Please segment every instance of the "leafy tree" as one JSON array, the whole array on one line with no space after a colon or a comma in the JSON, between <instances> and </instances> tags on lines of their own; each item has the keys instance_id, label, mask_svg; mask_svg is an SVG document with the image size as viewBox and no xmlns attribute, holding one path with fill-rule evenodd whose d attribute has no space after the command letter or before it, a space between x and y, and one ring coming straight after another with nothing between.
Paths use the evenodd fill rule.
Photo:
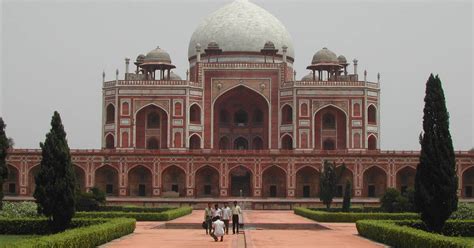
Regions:
<instances>
[{"instance_id":1,"label":"leafy tree","mask_svg":"<svg viewBox=\"0 0 474 248\"><path fill-rule=\"evenodd\" d=\"M334 164L329 162L330 161L325 161L324 160L323 171L320 177L320 199L326 206L329 209L333 199L336 193L336 187L337 179L336 170Z\"/></svg>"},{"instance_id":2,"label":"leafy tree","mask_svg":"<svg viewBox=\"0 0 474 248\"><path fill-rule=\"evenodd\" d=\"M429 231L440 232L452 212L456 210L458 201L457 194L458 183L455 171L455 159L453 146L449 128L449 115L446 107L444 94L441 81L438 76L435 77L431 74L426 84L426 89L424 101L423 131L421 139L421 144L420 161L418 165L415 180L415 199L416 209L421 212L421 217Z\"/></svg>"},{"instance_id":3,"label":"leafy tree","mask_svg":"<svg viewBox=\"0 0 474 248\"><path fill-rule=\"evenodd\" d=\"M51 123L51 130L46 136L45 142L40 144L42 151L42 159L40 165L39 171L35 178L36 188L34 194L35 199L38 204L38 213L44 215L49 218L51 229L55 232L63 231L69 226L71 219L74 215L75 211L75 175L71 160L70 151L67 143L66 136L59 113L55 111Z\"/></svg>"},{"instance_id":4,"label":"leafy tree","mask_svg":"<svg viewBox=\"0 0 474 248\"><path fill-rule=\"evenodd\" d=\"M344 192L343 203L342 207L343 211L349 211L351 206L351 195L352 191L351 182L348 180L347 179Z\"/></svg>"},{"instance_id":5,"label":"leafy tree","mask_svg":"<svg viewBox=\"0 0 474 248\"><path fill-rule=\"evenodd\" d=\"M8 176L8 172L6 162L7 153L9 146L8 138L7 137L5 131L6 126L2 118L0 116L0 209L1 211L3 207L3 203L2 201L4 196L3 193L3 185L4 181Z\"/></svg>"}]
</instances>

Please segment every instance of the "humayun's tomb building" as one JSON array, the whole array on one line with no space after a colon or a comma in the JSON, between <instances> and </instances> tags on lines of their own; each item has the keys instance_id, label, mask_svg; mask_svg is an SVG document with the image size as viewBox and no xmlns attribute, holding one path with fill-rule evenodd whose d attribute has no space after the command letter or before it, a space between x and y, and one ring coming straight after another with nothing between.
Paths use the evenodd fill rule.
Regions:
<instances>
[{"instance_id":1,"label":"humayun's tomb building","mask_svg":"<svg viewBox=\"0 0 474 248\"><path fill-rule=\"evenodd\" d=\"M279 20L262 8L246 0L238 0L219 9L204 19L193 33L188 46L189 69L184 79L173 73L172 57L160 46L143 55L138 55L135 61L125 60L125 76L121 79L117 70L115 80L103 82L102 150L71 150L79 185L84 190L94 187L102 188L109 196L109 201L174 202L207 202L211 197L215 201L244 197L258 208L258 202L273 201L275 205L315 203L319 201L319 176L323 162L327 160L347 166L338 185L338 194L342 196L343 186L348 179L353 183L354 202L375 201L389 186L403 191L414 185L415 170L419 160L419 151L380 151L380 75L375 82L368 82L366 72L359 76L356 59L351 61L327 48L319 49L308 63L308 74L298 80L293 66L295 52L289 33ZM41 151L13 149L8 158L9 177L4 187L5 193L19 197L29 197L34 191L34 175L38 172ZM474 153L460 150L456 155L459 195L465 198L472 198L474 185Z\"/></svg>"}]
</instances>

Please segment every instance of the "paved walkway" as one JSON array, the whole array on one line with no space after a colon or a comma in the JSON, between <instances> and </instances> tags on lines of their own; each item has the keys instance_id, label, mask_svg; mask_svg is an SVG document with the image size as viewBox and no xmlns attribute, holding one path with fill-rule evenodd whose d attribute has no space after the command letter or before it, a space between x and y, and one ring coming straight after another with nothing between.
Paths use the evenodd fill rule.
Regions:
<instances>
[{"instance_id":1,"label":"paved walkway","mask_svg":"<svg viewBox=\"0 0 474 248\"><path fill-rule=\"evenodd\" d=\"M162 247L166 248L177 247L191 248L202 247L256 248L261 247L335 247L368 248L383 247L382 245L372 242L357 235L357 231L354 223L337 223L321 224L324 228L316 230L271 230L258 228L258 224L272 224L273 227L310 224L314 224L315 222L300 216L294 215L292 211L251 211L249 210L244 212L244 220L247 226L257 226L249 230L245 230L245 234L232 235L226 235L223 242L216 242L202 229L163 229L165 222L137 222L137 227L134 233L125 237L112 241L102 247L113 248L132 247L136 248L155 247ZM202 222L204 214L202 210L195 210L192 214L167 222L174 225L195 225Z\"/></svg>"}]
</instances>

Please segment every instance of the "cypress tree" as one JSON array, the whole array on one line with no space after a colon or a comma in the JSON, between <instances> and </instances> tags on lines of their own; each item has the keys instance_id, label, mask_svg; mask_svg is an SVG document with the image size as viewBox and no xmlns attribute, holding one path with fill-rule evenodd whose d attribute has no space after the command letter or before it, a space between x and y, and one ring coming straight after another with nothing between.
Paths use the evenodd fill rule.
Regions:
<instances>
[{"instance_id":1,"label":"cypress tree","mask_svg":"<svg viewBox=\"0 0 474 248\"><path fill-rule=\"evenodd\" d=\"M435 232L440 232L442 229L446 220L450 217L451 213L456 210L458 201L457 194L458 183L455 170L455 159L453 146L451 136L449 130L449 115L446 108L444 93L442 87L441 81L438 76L435 77L431 74L426 84L425 101L423 121L423 132L420 139L421 144L420 161L417 167L415 182L415 202L416 208L421 214L421 218L429 230Z\"/></svg>"},{"instance_id":2,"label":"cypress tree","mask_svg":"<svg viewBox=\"0 0 474 248\"><path fill-rule=\"evenodd\" d=\"M352 190L351 183L349 180L347 180L345 186L344 192L343 203L342 207L343 211L348 211L350 210L351 202L351 194Z\"/></svg>"},{"instance_id":3,"label":"cypress tree","mask_svg":"<svg viewBox=\"0 0 474 248\"><path fill-rule=\"evenodd\" d=\"M75 175L71 160L70 151L67 143L66 136L59 113L55 111L51 123L51 130L46 136L45 142L40 144L42 151L42 158L39 171L35 178L36 186L34 196L38 205L38 213L48 217L52 232L64 231L69 226L71 219L74 215L75 211Z\"/></svg>"},{"instance_id":4,"label":"cypress tree","mask_svg":"<svg viewBox=\"0 0 474 248\"><path fill-rule=\"evenodd\" d=\"M329 209L336 192L336 189L337 177L334 164L327 161L324 161L323 170L323 172L320 177L320 199L326 206Z\"/></svg>"},{"instance_id":5,"label":"cypress tree","mask_svg":"<svg viewBox=\"0 0 474 248\"><path fill-rule=\"evenodd\" d=\"M0 116L0 210L4 209L3 208L3 185L4 181L8 176L8 172L6 162L7 153L9 146L9 142L7 137L5 131L6 126L2 118Z\"/></svg>"}]
</instances>

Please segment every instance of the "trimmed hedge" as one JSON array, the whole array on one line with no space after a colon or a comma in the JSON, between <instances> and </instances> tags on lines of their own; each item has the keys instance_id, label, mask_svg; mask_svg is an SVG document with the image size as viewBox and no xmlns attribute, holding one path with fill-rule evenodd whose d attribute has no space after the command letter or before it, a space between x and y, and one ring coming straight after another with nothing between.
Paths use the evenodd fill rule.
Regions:
<instances>
[{"instance_id":1,"label":"trimmed hedge","mask_svg":"<svg viewBox=\"0 0 474 248\"><path fill-rule=\"evenodd\" d=\"M46 218L4 218L0 218L0 234L24 235L29 234L39 235L43 235L52 233L48 222ZM73 219L69 228L69 229L74 228L83 227L103 223L107 221L106 219Z\"/></svg>"},{"instance_id":2,"label":"trimmed hedge","mask_svg":"<svg viewBox=\"0 0 474 248\"><path fill-rule=\"evenodd\" d=\"M437 248L441 247L452 248L463 248L472 247L472 244L468 241L460 239L456 237L451 237L428 232L402 224L416 223L417 222L404 221L396 222L398 221L380 220L361 220L355 223L359 234L365 237L394 247L413 248ZM464 226L457 223L453 223L451 227L455 226L461 228ZM474 222L470 221L470 224L465 225L472 225Z\"/></svg>"},{"instance_id":3,"label":"trimmed hedge","mask_svg":"<svg viewBox=\"0 0 474 248\"><path fill-rule=\"evenodd\" d=\"M345 211L341 208L332 208L326 209L328 208L307 208L314 211L330 212L334 212L357 213L368 213L381 212L385 212L379 207L363 207L353 206L355 207L351 207L348 211Z\"/></svg>"},{"instance_id":4,"label":"trimmed hedge","mask_svg":"<svg viewBox=\"0 0 474 248\"><path fill-rule=\"evenodd\" d=\"M159 213L137 212L77 212L76 215L77 217L86 218L133 218L139 221L166 221L171 220L189 214L193 211L191 207L183 207L181 208L173 209Z\"/></svg>"},{"instance_id":5,"label":"trimmed hedge","mask_svg":"<svg viewBox=\"0 0 474 248\"><path fill-rule=\"evenodd\" d=\"M294 213L301 216L320 222L355 222L359 220L369 219L382 220L404 220L419 219L419 215L415 213L366 213L344 212L333 212L315 211L310 209L304 208L295 208Z\"/></svg>"},{"instance_id":6,"label":"trimmed hedge","mask_svg":"<svg viewBox=\"0 0 474 248\"><path fill-rule=\"evenodd\" d=\"M99 206L97 211L103 212L101 211L108 212L114 211L123 212L152 212L156 213L157 212L162 212L174 209L176 209L177 208L169 207L153 208L149 207L131 206Z\"/></svg>"},{"instance_id":7,"label":"trimmed hedge","mask_svg":"<svg viewBox=\"0 0 474 248\"><path fill-rule=\"evenodd\" d=\"M474 220L448 220L445 224L442 230L442 234L448 236L457 236L470 237L474 237ZM407 220L405 221L395 221L396 224L402 226L408 226L414 228L423 230L427 231L426 225L421 221L415 221Z\"/></svg>"},{"instance_id":8,"label":"trimmed hedge","mask_svg":"<svg viewBox=\"0 0 474 248\"><path fill-rule=\"evenodd\" d=\"M69 229L61 233L23 240L10 244L9 247L17 247L21 248L26 247L50 248L48 247L63 248L92 248L128 234L133 233L135 226L135 220L131 219L119 218L121 219L96 219L94 220L72 219L78 225L88 225L71 229ZM25 227L29 225L39 228L43 227L47 221L46 219L22 219L23 223L20 225L18 220L14 219L11 219L11 223L7 223L7 220L2 220L2 224L10 224L14 227L22 227L16 230L25 231L32 228ZM16 234L26 234L24 233L13 233Z\"/></svg>"}]
</instances>

